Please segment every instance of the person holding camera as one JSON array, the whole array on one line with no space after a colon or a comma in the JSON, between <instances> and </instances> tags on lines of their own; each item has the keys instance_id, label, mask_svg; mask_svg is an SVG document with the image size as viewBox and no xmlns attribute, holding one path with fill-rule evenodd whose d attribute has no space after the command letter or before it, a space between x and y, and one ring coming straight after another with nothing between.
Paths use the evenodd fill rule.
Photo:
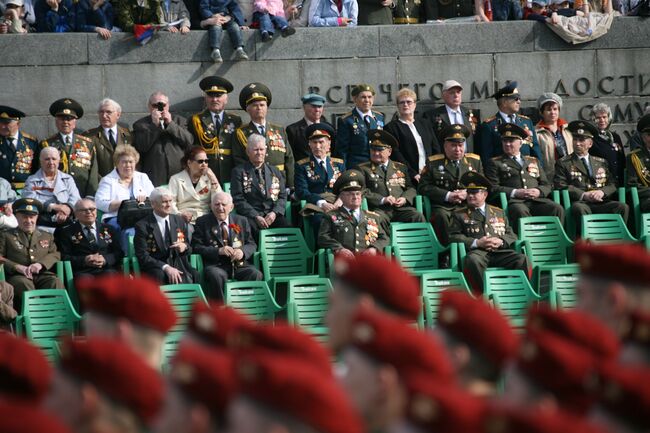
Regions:
<instances>
[{"instance_id":1,"label":"person holding camera","mask_svg":"<svg viewBox=\"0 0 650 433\"><path fill-rule=\"evenodd\" d=\"M160 186L168 183L171 176L183 170L181 161L185 153L193 144L193 136L186 128L186 119L180 116L171 114L169 110L169 99L164 93L157 91L150 96L148 103L150 115L140 119L133 124L134 147L141 155L141 168L143 173L147 174L154 186Z\"/></svg>"}]
</instances>

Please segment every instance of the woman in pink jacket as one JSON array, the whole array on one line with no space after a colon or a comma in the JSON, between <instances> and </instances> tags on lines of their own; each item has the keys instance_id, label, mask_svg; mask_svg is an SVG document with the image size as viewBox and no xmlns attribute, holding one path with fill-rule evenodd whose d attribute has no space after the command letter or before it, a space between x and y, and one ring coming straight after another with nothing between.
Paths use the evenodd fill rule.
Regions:
<instances>
[{"instance_id":1,"label":"woman in pink jacket","mask_svg":"<svg viewBox=\"0 0 650 433\"><path fill-rule=\"evenodd\" d=\"M254 0L253 5L253 24L258 23L261 33L263 42L271 41L276 29L279 29L282 36L285 37L295 34L295 29L289 25L285 17L283 4L283 0Z\"/></svg>"}]
</instances>

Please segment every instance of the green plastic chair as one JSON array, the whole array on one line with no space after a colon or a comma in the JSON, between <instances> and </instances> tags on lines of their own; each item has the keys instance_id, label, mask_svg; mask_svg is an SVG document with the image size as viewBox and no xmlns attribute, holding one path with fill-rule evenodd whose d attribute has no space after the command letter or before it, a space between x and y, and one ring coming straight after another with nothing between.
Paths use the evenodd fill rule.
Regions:
<instances>
[{"instance_id":1,"label":"green plastic chair","mask_svg":"<svg viewBox=\"0 0 650 433\"><path fill-rule=\"evenodd\" d=\"M429 271L439 269L439 255L446 252L450 252L450 268L453 270L457 269L457 252L455 244L451 246L445 247L439 242L430 223L391 223L391 247L392 253L399 261L405 269L418 276Z\"/></svg>"},{"instance_id":2,"label":"green plastic chair","mask_svg":"<svg viewBox=\"0 0 650 433\"><path fill-rule=\"evenodd\" d=\"M565 225L567 230L567 234L572 238L575 238L576 232L575 222L570 210L571 202L569 194L567 189L559 191L561 192L561 203L565 211L566 218L565 219ZM627 202L626 201L626 195L625 188L621 187L617 189L617 200L623 203Z\"/></svg>"},{"instance_id":3,"label":"green plastic chair","mask_svg":"<svg viewBox=\"0 0 650 433\"><path fill-rule=\"evenodd\" d=\"M236 282L226 282L224 297L225 304L240 312L255 321L269 321L273 322L277 313L281 311L282 307L278 305L272 295L268 285L265 281L246 281Z\"/></svg>"},{"instance_id":4,"label":"green plastic chair","mask_svg":"<svg viewBox=\"0 0 650 433\"><path fill-rule=\"evenodd\" d=\"M549 302L553 308L571 309L575 308L577 301L576 286L580 276L580 269L578 264L572 264L556 269L552 269L549 273Z\"/></svg>"},{"instance_id":5,"label":"green plastic chair","mask_svg":"<svg viewBox=\"0 0 650 433\"><path fill-rule=\"evenodd\" d=\"M515 330L522 333L525 323L526 316L529 306L548 299L548 294L544 296L538 295L532 288L524 272L520 270L487 270L484 275L484 298L503 313L509 320Z\"/></svg>"},{"instance_id":6,"label":"green plastic chair","mask_svg":"<svg viewBox=\"0 0 650 433\"><path fill-rule=\"evenodd\" d=\"M18 335L23 335L36 344L46 347L51 346L50 341L56 341L61 335L75 335L79 329L79 325L81 318L72 305L66 289L40 289L23 292L23 305L22 314L16 318L16 331Z\"/></svg>"},{"instance_id":7,"label":"green plastic chair","mask_svg":"<svg viewBox=\"0 0 650 433\"><path fill-rule=\"evenodd\" d=\"M42 340L37 342L36 343L37 347L42 351L46 359L52 364L56 364L60 357L60 349L57 340Z\"/></svg>"},{"instance_id":8,"label":"green plastic chair","mask_svg":"<svg viewBox=\"0 0 650 433\"><path fill-rule=\"evenodd\" d=\"M442 293L448 290L460 290L472 294L468 284L462 272L450 270L437 270L423 273L420 277L421 292L423 299L425 321L426 327L433 327L435 326Z\"/></svg>"},{"instance_id":9,"label":"green plastic chair","mask_svg":"<svg viewBox=\"0 0 650 433\"><path fill-rule=\"evenodd\" d=\"M581 235L583 239L588 240L593 243L631 242L637 242L637 239L631 235L623 220L622 216L618 214L592 214L582 216L582 226Z\"/></svg>"},{"instance_id":10,"label":"green plastic chair","mask_svg":"<svg viewBox=\"0 0 650 433\"><path fill-rule=\"evenodd\" d=\"M289 281L288 290L287 313L287 319L289 323L300 327L304 330L312 335L321 342L326 342L328 337L328 330L325 324L325 315L328 309L329 301L329 294L332 290L332 286L329 278L313 277L306 277L304 278L295 278Z\"/></svg>"},{"instance_id":11,"label":"green plastic chair","mask_svg":"<svg viewBox=\"0 0 650 433\"><path fill-rule=\"evenodd\" d=\"M640 215L640 228L639 241L645 245L646 249L650 250L650 213L645 213Z\"/></svg>"}]
</instances>

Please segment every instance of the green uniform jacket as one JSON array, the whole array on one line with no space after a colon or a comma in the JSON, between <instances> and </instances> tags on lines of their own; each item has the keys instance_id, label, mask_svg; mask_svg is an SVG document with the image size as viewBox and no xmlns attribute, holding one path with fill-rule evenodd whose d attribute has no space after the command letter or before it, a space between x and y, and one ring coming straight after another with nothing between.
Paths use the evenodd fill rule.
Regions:
<instances>
[{"instance_id":1,"label":"green uniform jacket","mask_svg":"<svg viewBox=\"0 0 650 433\"><path fill-rule=\"evenodd\" d=\"M569 194L571 201L577 201L581 199L582 195L586 192L594 190L601 190L605 193L605 198L611 198L617 191L614 180L609 171L608 164L606 160L602 158L589 155L588 157L592 170L592 176L590 176L579 157L573 153L562 158L556 162L556 166L554 178L554 185L555 189L568 189Z\"/></svg>"},{"instance_id":2,"label":"green uniform jacket","mask_svg":"<svg viewBox=\"0 0 650 433\"><path fill-rule=\"evenodd\" d=\"M381 216L374 212L361 210L361 216L360 220L357 224L354 218L342 207L326 214L321 223L318 239L318 248L328 248L335 252L343 248L347 249L353 252L361 252L371 247L375 248L381 253L389 242L389 237L382 226Z\"/></svg>"},{"instance_id":3,"label":"green uniform jacket","mask_svg":"<svg viewBox=\"0 0 650 433\"><path fill-rule=\"evenodd\" d=\"M100 178L105 176L112 171L115 167L113 160L113 156L115 149L106 137L104 133L104 130L102 126L88 130L82 134L85 136L91 138L97 155L98 173ZM126 144L133 145L133 139L129 130L118 125L117 128L118 131L116 139L116 145L121 145Z\"/></svg>"},{"instance_id":4,"label":"green uniform jacket","mask_svg":"<svg viewBox=\"0 0 650 433\"><path fill-rule=\"evenodd\" d=\"M364 194L371 209L382 208L381 200L389 195L397 198L404 197L407 201L408 205L413 206L416 194L416 189L412 186L407 166L401 163L389 160L387 164L387 168L386 172L378 165L370 161L359 165L359 169L364 173L366 185L366 193ZM385 207L391 209L391 205Z\"/></svg>"},{"instance_id":5,"label":"green uniform jacket","mask_svg":"<svg viewBox=\"0 0 650 433\"><path fill-rule=\"evenodd\" d=\"M637 187L640 200L643 202L650 200L650 153L646 147L633 150L630 154L628 154L626 163L627 171L627 187Z\"/></svg>"},{"instance_id":6,"label":"green uniform jacket","mask_svg":"<svg viewBox=\"0 0 650 433\"><path fill-rule=\"evenodd\" d=\"M287 187L293 189L294 185L295 160L285 131L282 126L267 122L265 127L267 150L267 156L265 161L274 166L284 173ZM249 160L246 154L247 139L252 133L260 133L253 123L249 123L240 127L237 131L237 139L238 143L233 147L233 155L236 166Z\"/></svg>"},{"instance_id":7,"label":"green uniform jacket","mask_svg":"<svg viewBox=\"0 0 650 433\"><path fill-rule=\"evenodd\" d=\"M126 32L133 33L134 24L160 24L165 22L164 13L161 1L153 0L145 0L145 7L140 7L136 0L118 0L112 4L115 12L115 19L116 25Z\"/></svg>"},{"instance_id":8,"label":"green uniform jacket","mask_svg":"<svg viewBox=\"0 0 650 433\"><path fill-rule=\"evenodd\" d=\"M43 266L45 270L50 270L61 258L60 254L57 250L54 238L51 234L37 229L33 234L30 242L26 233L18 228L14 228L6 231L0 234L0 255L6 258L4 264L8 274L16 274L15 266L19 265L28 266L35 263L39 263Z\"/></svg>"},{"instance_id":9,"label":"green uniform jacket","mask_svg":"<svg viewBox=\"0 0 650 433\"><path fill-rule=\"evenodd\" d=\"M73 134L73 142L68 146L61 140L61 134L57 134L41 142L41 149L50 146L55 147L61 152L60 170L71 175L74 179L81 197L90 196L94 196L98 186L99 179L97 155L93 141L89 138L76 133Z\"/></svg>"},{"instance_id":10,"label":"green uniform jacket","mask_svg":"<svg viewBox=\"0 0 650 433\"><path fill-rule=\"evenodd\" d=\"M492 192L496 197L501 192L505 193L509 201L514 202L522 202L526 200L511 197L512 190L519 189L535 188L540 190L540 198L546 198L551 194L552 187L546 176L545 170L541 166L537 158L528 156L520 155L524 160L524 167L522 167L510 157L504 154L500 156L492 158L486 167L486 176L493 185Z\"/></svg>"},{"instance_id":11,"label":"green uniform jacket","mask_svg":"<svg viewBox=\"0 0 650 433\"><path fill-rule=\"evenodd\" d=\"M453 209L454 206L445 201L445 197L448 192L459 189L459 180L462 175L470 171L476 171L483 174L483 169L480 158L477 154L467 153L460 161L458 174L453 162L446 158L444 154L438 154L429 157L421 175L420 181L417 188L418 193L429 198L432 205Z\"/></svg>"},{"instance_id":12,"label":"green uniform jacket","mask_svg":"<svg viewBox=\"0 0 650 433\"><path fill-rule=\"evenodd\" d=\"M462 208L453 213L450 229L450 242L463 242L468 252L474 240L477 240L484 236L497 237L501 238L504 242L501 249L511 249L517 239L517 237L508 224L507 219L503 210L495 206L485 205L486 213L484 217L478 209L471 209L467 207Z\"/></svg>"}]
</instances>

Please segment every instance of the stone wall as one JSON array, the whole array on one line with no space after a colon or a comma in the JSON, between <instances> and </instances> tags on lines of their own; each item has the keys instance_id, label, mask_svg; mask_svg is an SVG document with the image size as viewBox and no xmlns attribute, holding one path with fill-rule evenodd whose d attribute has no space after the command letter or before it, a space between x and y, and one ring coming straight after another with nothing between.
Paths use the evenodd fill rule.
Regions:
<instances>
[{"instance_id":1,"label":"stone wall","mask_svg":"<svg viewBox=\"0 0 650 433\"><path fill-rule=\"evenodd\" d=\"M229 109L237 109L238 93L242 86L253 81L265 82L273 92L270 120L286 125L302 117L299 96L311 90L318 90L330 100L326 112L331 116L347 111L351 104L349 89L353 83L368 82L377 87L376 107L391 116L394 111L394 95L401 85L417 90L422 105L438 102L442 81L453 78L465 85L464 99L471 108L480 109L483 118L493 115L497 109L490 95L507 80L518 80L524 107L534 107L536 98L544 91L555 91L565 98L563 117L570 119L585 118L592 104L602 101L610 104L614 112L616 129L624 133L631 131L650 98L650 25L640 18L615 18L610 33L595 41L577 46L566 44L543 24L525 21L504 23L386 26L333 29L315 28L298 29L295 36L263 44L255 31L245 31L246 49L252 60L247 62L231 62L232 54L228 38L224 38L222 53L227 61L219 66L210 63L207 33L198 31L185 35L160 33L146 46L138 46L129 34L116 34L108 41L101 40L96 34L64 34L2 35L0 45L3 61L0 73L3 91L0 103L15 106L30 114L23 122L24 129L43 138L55 131L53 120L48 114L49 103L61 97L71 97L82 103L88 114L78 122L81 128L97 126L96 105L103 97L112 97L123 106L123 121L130 124L145 114L147 97L155 90L164 90L170 97L173 111L188 114L202 109L202 98L198 83L205 75L220 74L231 80L236 89L230 98Z\"/></svg>"}]
</instances>

